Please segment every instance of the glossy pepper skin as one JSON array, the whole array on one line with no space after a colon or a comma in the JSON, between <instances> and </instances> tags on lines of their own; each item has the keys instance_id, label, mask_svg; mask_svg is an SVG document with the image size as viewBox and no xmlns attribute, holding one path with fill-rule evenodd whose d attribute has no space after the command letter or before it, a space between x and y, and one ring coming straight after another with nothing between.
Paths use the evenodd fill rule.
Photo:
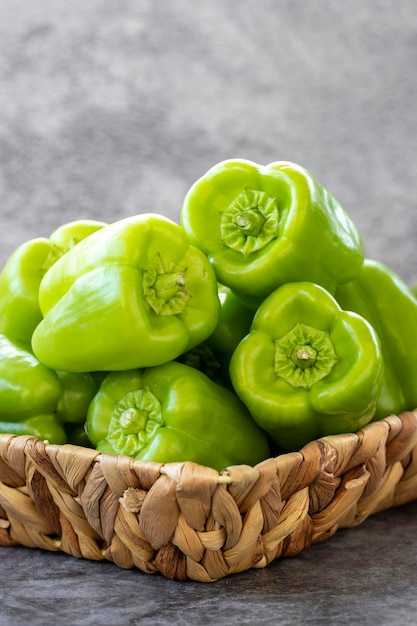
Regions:
<instances>
[{"instance_id":1,"label":"glossy pepper skin","mask_svg":"<svg viewBox=\"0 0 417 626\"><path fill-rule=\"evenodd\" d=\"M231 289L223 285L218 285L218 292L221 308L218 322L215 329L206 342L209 347L216 353L220 354L224 354L230 357L240 341L249 331L254 315L253 311L247 308L232 291Z\"/></svg>"},{"instance_id":2,"label":"glossy pepper skin","mask_svg":"<svg viewBox=\"0 0 417 626\"><path fill-rule=\"evenodd\" d=\"M39 289L39 302L44 317L33 333L32 346L37 357L51 368L69 371L114 371L153 366L172 360L205 340L216 326L220 308L214 271L201 251L190 245L185 233L180 226L167 218L156 214L142 214L123 219L108 225L81 242L57 261L44 276Z\"/></svg>"},{"instance_id":3,"label":"glossy pepper skin","mask_svg":"<svg viewBox=\"0 0 417 626\"><path fill-rule=\"evenodd\" d=\"M363 245L359 232L341 205L306 169L294 163L279 161L263 166L248 160L226 160L216 165L192 185L185 198L181 211L181 222L192 244L198 247L207 255L215 270L219 282L229 287L254 308L277 287L288 282L304 280L319 284L333 293L338 283L354 279L363 263Z\"/></svg>"},{"instance_id":4,"label":"glossy pepper skin","mask_svg":"<svg viewBox=\"0 0 417 626\"><path fill-rule=\"evenodd\" d=\"M231 289L223 285L218 284L218 293L221 307L219 319L215 329L206 342L207 347L212 351L219 365L219 370L226 382L229 382L229 370L230 360L235 349L241 340L249 331L253 319L254 313L251 309L244 305L241 301Z\"/></svg>"},{"instance_id":5,"label":"glossy pepper skin","mask_svg":"<svg viewBox=\"0 0 417 626\"><path fill-rule=\"evenodd\" d=\"M84 424L90 402L97 391L98 385L91 374L87 372L77 372L55 371L61 386L61 392L56 407L55 412L60 421L66 426Z\"/></svg>"},{"instance_id":6,"label":"glossy pepper skin","mask_svg":"<svg viewBox=\"0 0 417 626\"><path fill-rule=\"evenodd\" d=\"M85 422L88 407L97 390L95 382L89 374L75 374L51 370L35 357L28 346L0 334L0 432L15 434L27 434L57 444L65 443L67 439L65 426Z\"/></svg>"},{"instance_id":7,"label":"glossy pepper skin","mask_svg":"<svg viewBox=\"0 0 417 626\"><path fill-rule=\"evenodd\" d=\"M177 362L173 362L145 369L109 373L103 382L89 409L86 426L87 435L95 448L104 453L128 455L136 459L166 463L172 462L191 461L220 470L232 464L256 464L269 456L269 445L266 435L252 420L247 410L234 393L216 384L198 370Z\"/></svg>"},{"instance_id":8,"label":"glossy pepper skin","mask_svg":"<svg viewBox=\"0 0 417 626\"><path fill-rule=\"evenodd\" d=\"M384 264L367 258L359 275L353 282L338 287L335 296L342 307L356 312L368 320L375 329L380 338L384 365L383 383L374 419L381 419L392 413L396 414L405 410L413 410L417 405L417 362L412 348L417 344L417 299L411 288L390 268Z\"/></svg>"},{"instance_id":9,"label":"glossy pepper skin","mask_svg":"<svg viewBox=\"0 0 417 626\"><path fill-rule=\"evenodd\" d=\"M231 386L229 372L230 360L234 350L240 341L249 331L254 314L252 310L246 306L242 302L228 287L218 284L218 293L220 304L220 313L217 325L213 332L206 341L180 357L177 360L185 364L196 368L205 373L208 377L222 385Z\"/></svg>"},{"instance_id":10,"label":"glossy pepper skin","mask_svg":"<svg viewBox=\"0 0 417 626\"><path fill-rule=\"evenodd\" d=\"M278 288L262 303L254 317L250 332L239 344L233 354L230 367L230 374L235 391L246 405L255 421L267 432L279 447L285 450L297 450L309 441L325 435L357 431L373 418L380 389L382 372L382 360L379 338L369 323L357 314L341 310L335 299L320 286L307 282L287 284Z\"/></svg>"},{"instance_id":11,"label":"glossy pepper skin","mask_svg":"<svg viewBox=\"0 0 417 626\"><path fill-rule=\"evenodd\" d=\"M39 303L39 287L42 279L46 272L59 258L80 241L105 225L105 223L93 220L77 220L63 225L53 232L49 238L43 237L32 239L20 245L11 255L0 273L0 332L19 341L29 343L34 330L42 318Z\"/></svg>"}]
</instances>

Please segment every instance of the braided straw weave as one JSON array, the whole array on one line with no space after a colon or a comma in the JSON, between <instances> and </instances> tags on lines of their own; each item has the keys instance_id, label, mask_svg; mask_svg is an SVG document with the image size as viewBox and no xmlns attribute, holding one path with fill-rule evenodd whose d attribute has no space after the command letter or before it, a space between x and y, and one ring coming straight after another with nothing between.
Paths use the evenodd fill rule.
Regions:
<instances>
[{"instance_id":1,"label":"braided straw weave","mask_svg":"<svg viewBox=\"0 0 417 626\"><path fill-rule=\"evenodd\" d=\"M70 445L50 445L28 436L0 435L0 546L21 545L66 553L81 558L112 561L121 568L138 568L147 573L160 573L171 579L189 579L208 582L255 567L259 568L282 556L293 556L308 548L312 543L328 538L340 528L358 525L373 513L417 499L417 410L370 424L357 433L327 437L309 443L302 450L269 459L253 467L241 465L228 468L220 474L212 469L189 462L166 464L136 461L128 457L99 454L93 450Z\"/></svg>"}]
</instances>

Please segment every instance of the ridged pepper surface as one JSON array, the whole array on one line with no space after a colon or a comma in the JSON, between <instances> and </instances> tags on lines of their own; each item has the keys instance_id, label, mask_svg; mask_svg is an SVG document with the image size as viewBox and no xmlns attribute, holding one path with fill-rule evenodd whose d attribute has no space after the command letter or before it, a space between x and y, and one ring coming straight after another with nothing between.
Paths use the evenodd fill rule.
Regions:
<instances>
[{"instance_id":1,"label":"ridged pepper surface","mask_svg":"<svg viewBox=\"0 0 417 626\"><path fill-rule=\"evenodd\" d=\"M231 381L237 394L247 406L253 418L271 437L279 447L285 450L297 450L309 441L325 435L355 432L373 419L382 381L382 358L379 338L370 323L355 313L342 310L332 295L318 285L307 282L286 284L276 289L262 304L256 313L249 333L239 344L233 354L230 366Z\"/></svg>"},{"instance_id":2,"label":"ridged pepper surface","mask_svg":"<svg viewBox=\"0 0 417 626\"><path fill-rule=\"evenodd\" d=\"M155 214L141 214L119 220L92 234L58 260L46 273L39 288L39 304L44 317L33 333L32 344L35 355L50 368L68 371L111 371L153 366L172 360L205 340L217 325L220 308L215 274L209 262L202 252L190 244L183 229L168 218Z\"/></svg>"},{"instance_id":3,"label":"ridged pepper surface","mask_svg":"<svg viewBox=\"0 0 417 626\"><path fill-rule=\"evenodd\" d=\"M181 211L181 222L192 244L198 247L207 255L215 270L219 283L229 287L254 308L277 287L288 282L304 280L319 284L333 293L338 283L352 280L357 274L363 262L363 243L357 228L335 197L304 168L294 163L279 161L263 166L248 160L237 160L219 162L193 184L186 195Z\"/></svg>"},{"instance_id":4,"label":"ridged pepper surface","mask_svg":"<svg viewBox=\"0 0 417 626\"><path fill-rule=\"evenodd\" d=\"M0 432L19 435L24 434L33 435L40 439L59 444L67 441L66 429L70 430L74 424L84 423L89 405L97 390L97 385L90 374L57 372L47 367L35 357L28 346L10 338L0 333Z\"/></svg>"},{"instance_id":5,"label":"ridged pepper surface","mask_svg":"<svg viewBox=\"0 0 417 626\"><path fill-rule=\"evenodd\" d=\"M145 369L109 373L102 383L89 408L86 430L91 443L100 451L113 454L126 454L136 459L165 463L191 461L220 470L229 465L240 464L255 464L270 456L269 444L265 433L255 424L246 408L234 393L215 383L197 369L177 362L173 362Z\"/></svg>"},{"instance_id":6,"label":"ridged pepper surface","mask_svg":"<svg viewBox=\"0 0 417 626\"><path fill-rule=\"evenodd\" d=\"M357 312L369 321L375 329L380 339L384 365L383 383L374 419L380 419L392 414L417 408L417 362L413 347L417 345L417 297L400 276L385 264L371 259L366 259L358 277L350 283L338 287L335 296L342 307Z\"/></svg>"},{"instance_id":7,"label":"ridged pepper surface","mask_svg":"<svg viewBox=\"0 0 417 626\"><path fill-rule=\"evenodd\" d=\"M28 240L19 246L8 259L0 274L0 331L8 336L29 344L34 329L42 319L42 315L39 304L39 286L47 270L65 253L83 239L104 226L104 222L92 220L77 220L63 225L53 232L49 238L43 237Z\"/></svg>"}]
</instances>

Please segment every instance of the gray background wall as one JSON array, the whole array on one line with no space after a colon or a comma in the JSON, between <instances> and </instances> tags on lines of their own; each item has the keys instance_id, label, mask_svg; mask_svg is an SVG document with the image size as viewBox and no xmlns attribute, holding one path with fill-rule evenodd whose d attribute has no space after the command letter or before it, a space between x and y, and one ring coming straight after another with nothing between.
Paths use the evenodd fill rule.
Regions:
<instances>
[{"instance_id":1,"label":"gray background wall","mask_svg":"<svg viewBox=\"0 0 417 626\"><path fill-rule=\"evenodd\" d=\"M62 222L83 217L112 220L146 210L161 212L177 219L184 195L193 181L220 159L239 156L265 163L278 159L292 160L306 166L341 200L363 233L368 255L390 264L410 282L417 280L417 123L417 0L206 0L39 0L0 0L0 265L24 239L48 234ZM137 572L121 570L110 563L98 563L22 548L1 548L2 624L144 624L324 624L416 624L416 503L372 518L358 528L343 532L294 559L280 559L265 570L253 570L212 586L184 585Z\"/></svg>"},{"instance_id":2,"label":"gray background wall","mask_svg":"<svg viewBox=\"0 0 417 626\"><path fill-rule=\"evenodd\" d=\"M177 219L184 195L191 184L211 166L224 158L243 157L264 163L279 159L295 161L305 166L337 196L361 229L368 256L387 262L409 282L417 281L417 135L416 112L417 84L417 5L414 0L386 0L372 1L300 0L211 0L205 3L182 0L88 0L28 2L24 0L2 0L0 7L0 264L24 239L46 235L63 222L84 217L112 220L135 213L153 210Z\"/></svg>"}]
</instances>

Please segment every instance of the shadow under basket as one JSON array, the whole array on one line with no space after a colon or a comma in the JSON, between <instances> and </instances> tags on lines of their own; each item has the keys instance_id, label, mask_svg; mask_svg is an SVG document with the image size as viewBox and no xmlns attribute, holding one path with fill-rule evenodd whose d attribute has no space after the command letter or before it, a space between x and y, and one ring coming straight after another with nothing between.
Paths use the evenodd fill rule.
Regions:
<instances>
[{"instance_id":1,"label":"shadow under basket","mask_svg":"<svg viewBox=\"0 0 417 626\"><path fill-rule=\"evenodd\" d=\"M417 499L417 411L409 411L369 424L357 433L325 437L311 442L300 450L268 459L253 467L244 465L230 467L221 472L190 462L165 464L137 461L125 456L112 456L74 445L51 445L29 436L0 435L0 546L20 545L65 553L80 558L111 561L121 568L137 568L149 574L159 573L170 579L212 582L230 574L263 567L279 557L298 555L313 543L329 538L339 529L360 525L371 514Z\"/></svg>"}]
</instances>

